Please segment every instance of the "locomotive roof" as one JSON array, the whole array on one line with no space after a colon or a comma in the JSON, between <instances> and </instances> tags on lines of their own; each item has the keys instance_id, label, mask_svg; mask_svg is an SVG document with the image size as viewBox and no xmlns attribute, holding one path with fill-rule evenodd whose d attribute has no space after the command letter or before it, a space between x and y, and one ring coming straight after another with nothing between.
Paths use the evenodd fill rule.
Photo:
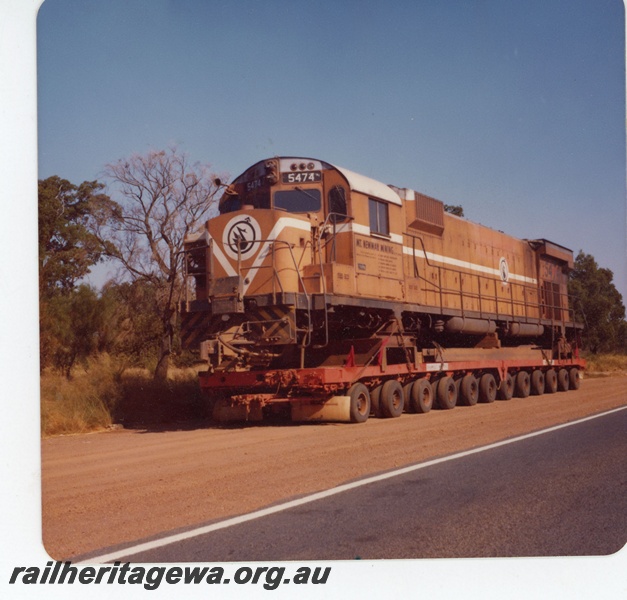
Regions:
<instances>
[{"instance_id":1,"label":"locomotive roof","mask_svg":"<svg viewBox=\"0 0 627 600\"><path fill-rule=\"evenodd\" d=\"M307 161L317 163L315 167L322 168L328 168L335 169L344 176L352 190L398 205L402 204L400 196L389 186L379 181L352 171L348 169L319 160L306 157L282 156L280 157L272 157L279 160L283 171L288 169L289 163ZM261 163L265 163L267 159L258 162L247 169L247 171Z\"/></svg>"},{"instance_id":2,"label":"locomotive roof","mask_svg":"<svg viewBox=\"0 0 627 600\"><path fill-rule=\"evenodd\" d=\"M341 173L347 180L352 190L358 191L371 196L382 199L394 204L401 205L402 203L400 196L390 187L384 183L335 165L330 165Z\"/></svg>"}]
</instances>

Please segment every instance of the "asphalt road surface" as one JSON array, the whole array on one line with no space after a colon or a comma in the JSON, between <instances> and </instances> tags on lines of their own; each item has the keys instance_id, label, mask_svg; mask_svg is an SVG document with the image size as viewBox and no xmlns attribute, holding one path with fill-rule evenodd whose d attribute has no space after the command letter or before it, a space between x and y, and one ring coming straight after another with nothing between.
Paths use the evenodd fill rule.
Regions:
<instances>
[{"instance_id":1,"label":"asphalt road surface","mask_svg":"<svg viewBox=\"0 0 627 600\"><path fill-rule=\"evenodd\" d=\"M618 551L627 541L627 410L621 409L598 417L490 449L433 464L399 475L209 533L140 553L130 547L123 560L138 562L184 562L384 559L454 557L605 555ZM116 547L88 555L100 558Z\"/></svg>"}]
</instances>

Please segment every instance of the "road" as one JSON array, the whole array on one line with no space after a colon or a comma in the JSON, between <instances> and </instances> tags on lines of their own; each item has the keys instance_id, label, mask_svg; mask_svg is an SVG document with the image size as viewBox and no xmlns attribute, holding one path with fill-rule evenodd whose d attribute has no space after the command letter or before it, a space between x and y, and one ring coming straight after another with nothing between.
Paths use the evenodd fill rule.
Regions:
<instances>
[{"instance_id":1,"label":"road","mask_svg":"<svg viewBox=\"0 0 627 600\"><path fill-rule=\"evenodd\" d=\"M123 559L138 563L191 562L251 562L301 560L402 559L406 558L604 555L618 551L627 541L627 408L603 416L487 450L433 464L245 522L146 551L128 550Z\"/></svg>"},{"instance_id":2,"label":"road","mask_svg":"<svg viewBox=\"0 0 627 600\"><path fill-rule=\"evenodd\" d=\"M188 424L164 430L122 431L44 439L42 443L42 495L44 544L51 557L60 560L80 556L217 521L406 466L477 447L627 405L627 382L626 378L585 379L580 390L444 411L433 411L425 415L406 415L394 420L371 419L364 424L280 425L208 428L205 424ZM421 503L421 510L454 512L460 520L455 530L463 529L465 508L484 514L508 488L496 477L491 487L480 479L463 487L464 494L449 488L423 484L425 472L417 472L403 489L440 489ZM560 453L558 449L544 453L560 457L551 463L557 477L546 497L541 479L533 485L535 501L527 501L521 514L550 500L559 503L553 491L576 481L573 453ZM385 552L401 556L401 549L376 549L379 528L343 550L349 554ZM395 513L399 504L406 504L412 495L405 494L402 501L386 491L372 506L381 508L381 514ZM546 552L525 546L518 550L501 546L482 551L504 555ZM592 442L590 456L605 457L612 451L606 438ZM525 519L501 521L506 534L515 534L525 523ZM463 543L455 550L438 548L437 544L429 551L452 556L446 552L470 552ZM508 458L496 472L490 466L488 473L507 473ZM564 551L577 553L571 544ZM404 550L415 553L415 545ZM528 458L530 466L539 461Z\"/></svg>"}]
</instances>

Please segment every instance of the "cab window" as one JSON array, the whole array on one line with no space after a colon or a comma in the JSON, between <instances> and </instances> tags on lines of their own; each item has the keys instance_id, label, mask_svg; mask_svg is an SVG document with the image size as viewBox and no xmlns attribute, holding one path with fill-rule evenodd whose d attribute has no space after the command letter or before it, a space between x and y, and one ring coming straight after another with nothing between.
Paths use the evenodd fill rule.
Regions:
<instances>
[{"instance_id":1,"label":"cab window","mask_svg":"<svg viewBox=\"0 0 627 600\"><path fill-rule=\"evenodd\" d=\"M220 214L224 214L237 211L241 209L241 203L240 199L238 195L225 195L221 201L219 206L219 210Z\"/></svg>"},{"instance_id":2,"label":"cab window","mask_svg":"<svg viewBox=\"0 0 627 600\"><path fill-rule=\"evenodd\" d=\"M369 216L370 232L376 234L389 236L389 230L388 207L387 203L371 198L369 198Z\"/></svg>"},{"instance_id":3,"label":"cab window","mask_svg":"<svg viewBox=\"0 0 627 600\"><path fill-rule=\"evenodd\" d=\"M340 222L348 220L347 210L346 193L344 188L340 186L335 186L329 191L328 198L328 209L331 216L331 220L334 222Z\"/></svg>"}]
</instances>

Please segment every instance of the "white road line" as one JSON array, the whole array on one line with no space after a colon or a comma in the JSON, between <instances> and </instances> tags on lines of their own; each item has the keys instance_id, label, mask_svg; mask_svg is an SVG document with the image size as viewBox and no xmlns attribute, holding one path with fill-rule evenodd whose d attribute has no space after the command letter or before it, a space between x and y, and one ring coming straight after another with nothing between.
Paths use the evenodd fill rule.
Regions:
<instances>
[{"instance_id":1,"label":"white road line","mask_svg":"<svg viewBox=\"0 0 627 600\"><path fill-rule=\"evenodd\" d=\"M149 551L196 537L261 518L326 498L373 483L382 481L429 467L521 441L598 418L627 409L627 405L618 408L570 422L487 445L381 474L332 488L300 498L202 527L136 545L90 558L75 564L79 565L105 563L117 560L143 552Z\"/></svg>"}]
</instances>

